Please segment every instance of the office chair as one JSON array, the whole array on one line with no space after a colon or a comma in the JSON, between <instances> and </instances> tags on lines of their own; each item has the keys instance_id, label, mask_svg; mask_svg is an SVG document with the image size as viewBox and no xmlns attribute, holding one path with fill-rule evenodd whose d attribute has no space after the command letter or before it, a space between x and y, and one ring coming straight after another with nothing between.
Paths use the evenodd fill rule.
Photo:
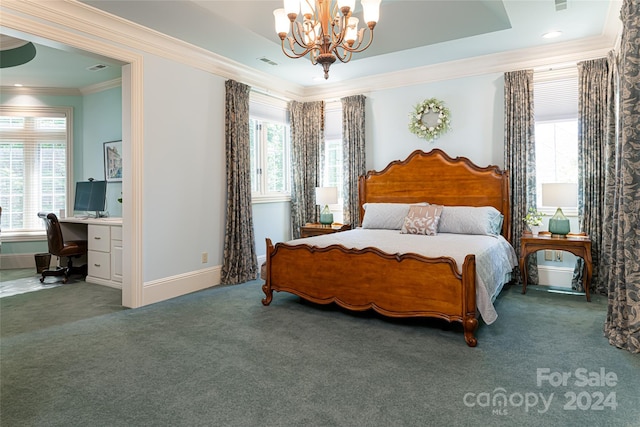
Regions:
<instances>
[{"instance_id":1,"label":"office chair","mask_svg":"<svg viewBox=\"0 0 640 427\"><path fill-rule=\"evenodd\" d=\"M87 240L65 241L61 229L57 216L53 213L39 212L38 217L42 218L45 223L46 228L49 253L56 256L68 258L68 263L66 267L59 266L54 269L47 269L42 272L41 283L48 276L64 276L63 283L67 283L69 276L76 273L86 276L87 266L73 267L72 262L73 257L79 257L87 254Z\"/></svg>"}]
</instances>

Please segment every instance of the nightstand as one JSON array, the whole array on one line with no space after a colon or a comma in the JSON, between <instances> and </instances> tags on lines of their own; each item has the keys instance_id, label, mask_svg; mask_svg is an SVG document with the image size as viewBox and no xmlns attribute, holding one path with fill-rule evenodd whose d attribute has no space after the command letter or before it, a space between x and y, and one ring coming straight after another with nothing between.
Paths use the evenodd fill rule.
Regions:
<instances>
[{"instance_id":1,"label":"nightstand","mask_svg":"<svg viewBox=\"0 0 640 427\"><path fill-rule=\"evenodd\" d=\"M302 238L334 233L339 232L345 231L351 229L351 227L349 224L345 224L338 228L332 228L331 226L318 223L308 223L301 227L300 236Z\"/></svg>"},{"instance_id":2,"label":"nightstand","mask_svg":"<svg viewBox=\"0 0 640 427\"><path fill-rule=\"evenodd\" d=\"M569 252L584 259L584 287L587 301L590 301L590 287L592 276L592 271L591 240L588 236L578 237L557 237L523 234L521 238L521 251L519 263L523 281L523 285L522 294L526 293L527 281L527 275L526 260L527 256L540 250L560 250Z\"/></svg>"}]
</instances>

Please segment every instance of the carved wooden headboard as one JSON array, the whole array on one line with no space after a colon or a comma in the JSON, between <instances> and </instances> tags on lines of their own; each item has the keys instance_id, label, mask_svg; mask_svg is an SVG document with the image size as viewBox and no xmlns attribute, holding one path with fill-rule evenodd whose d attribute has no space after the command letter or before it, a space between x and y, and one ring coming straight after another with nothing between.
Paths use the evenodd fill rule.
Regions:
<instances>
[{"instance_id":1,"label":"carved wooden headboard","mask_svg":"<svg viewBox=\"0 0 640 427\"><path fill-rule=\"evenodd\" d=\"M451 158L439 148L428 152L417 150L411 153L405 161L396 160L392 162L382 171L370 171L359 179L360 222L364 216L364 203L411 203L424 202L452 206L493 206L504 215L502 235L511 242L511 225L509 187L509 173L496 166L479 167L465 157Z\"/></svg>"}]
</instances>

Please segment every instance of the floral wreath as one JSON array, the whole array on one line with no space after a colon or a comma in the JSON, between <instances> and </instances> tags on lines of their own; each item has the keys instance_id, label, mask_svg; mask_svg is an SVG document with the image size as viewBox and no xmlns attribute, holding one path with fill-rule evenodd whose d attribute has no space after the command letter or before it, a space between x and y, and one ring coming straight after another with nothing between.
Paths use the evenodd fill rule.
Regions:
<instances>
[{"instance_id":1,"label":"floral wreath","mask_svg":"<svg viewBox=\"0 0 640 427\"><path fill-rule=\"evenodd\" d=\"M414 111L410 116L409 130L417 136L425 139L430 142L450 129L450 112L448 108L444 106L444 103L434 98L430 98L415 106ZM437 122L431 126L423 122L423 116L428 113L434 113L438 115Z\"/></svg>"}]
</instances>

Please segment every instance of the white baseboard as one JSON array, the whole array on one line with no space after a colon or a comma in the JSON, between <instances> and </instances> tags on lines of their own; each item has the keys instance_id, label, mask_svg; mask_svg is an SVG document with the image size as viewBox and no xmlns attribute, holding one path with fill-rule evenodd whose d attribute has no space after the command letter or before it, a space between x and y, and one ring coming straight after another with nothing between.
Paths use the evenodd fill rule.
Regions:
<instances>
[{"instance_id":1,"label":"white baseboard","mask_svg":"<svg viewBox=\"0 0 640 427\"><path fill-rule=\"evenodd\" d=\"M571 289L571 285L574 269L567 267L557 267L542 265L538 265L539 285Z\"/></svg>"},{"instance_id":2,"label":"white baseboard","mask_svg":"<svg viewBox=\"0 0 640 427\"><path fill-rule=\"evenodd\" d=\"M143 287L142 306L147 305L215 286L221 284L221 271L222 265L213 267L197 271L164 278L144 283Z\"/></svg>"}]
</instances>

